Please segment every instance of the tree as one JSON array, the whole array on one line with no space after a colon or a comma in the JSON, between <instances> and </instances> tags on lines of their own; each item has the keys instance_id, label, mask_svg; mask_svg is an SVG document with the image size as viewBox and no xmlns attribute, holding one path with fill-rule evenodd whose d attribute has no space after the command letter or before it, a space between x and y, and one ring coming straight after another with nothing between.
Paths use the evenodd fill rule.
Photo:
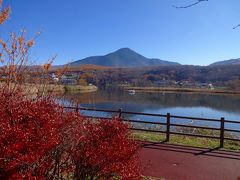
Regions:
<instances>
[{"instance_id":1,"label":"tree","mask_svg":"<svg viewBox=\"0 0 240 180\"><path fill-rule=\"evenodd\" d=\"M33 98L26 89L26 75L36 75L36 72L29 68L29 63L28 54L36 39L27 40L25 34L24 30L19 36L14 33L12 33L8 41L4 41L0 38L0 44L2 47L0 53L2 82L0 92L0 103L1 107L0 112L0 125L1 129L0 138L0 179L18 179L35 177L36 178L43 178L49 170L54 162L51 153L61 141L59 130L64 120L63 108L57 104L56 104L54 100L48 97L37 96ZM0 24L3 24L8 17L9 16L10 8L2 8L2 1L0 1L0 5L1 9L0 14ZM43 72L47 72L47 69L41 68Z\"/></svg>"},{"instance_id":2,"label":"tree","mask_svg":"<svg viewBox=\"0 0 240 180\"><path fill-rule=\"evenodd\" d=\"M86 80L82 77L81 77L78 82L79 84L79 85L83 86L87 86L88 84Z\"/></svg>"},{"instance_id":3,"label":"tree","mask_svg":"<svg viewBox=\"0 0 240 180\"><path fill-rule=\"evenodd\" d=\"M18 35L13 32L8 41L0 40L1 50L0 58L2 65L0 69L2 77L0 92L0 160L0 179L52 179L75 178L73 179L90 178L107 179L118 176L122 178L139 177L138 144L129 138L130 129L128 125L115 119L108 121L100 119L88 119L84 117L78 112L67 111L57 102L52 94L40 94L40 87L48 80L52 59L42 66L29 66L29 51L35 42L35 38L27 40L25 34L25 30ZM10 11L9 8L2 8L0 14L1 25L7 19ZM29 84L36 89L34 92L26 91ZM2 1L0 0L0 6Z\"/></svg>"}]
</instances>

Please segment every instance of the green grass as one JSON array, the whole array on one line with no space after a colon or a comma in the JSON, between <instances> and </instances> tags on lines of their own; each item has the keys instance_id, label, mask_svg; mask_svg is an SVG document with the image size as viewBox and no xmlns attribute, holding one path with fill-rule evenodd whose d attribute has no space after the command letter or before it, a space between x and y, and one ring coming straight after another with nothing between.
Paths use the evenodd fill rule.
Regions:
<instances>
[{"instance_id":1,"label":"green grass","mask_svg":"<svg viewBox=\"0 0 240 180\"><path fill-rule=\"evenodd\" d=\"M167 143L172 144L183 145L196 147L207 148L214 148L219 147L219 140L203 138L190 137L186 136L176 135L171 135L170 137L170 141ZM155 142L161 142L165 140L166 138L165 134L146 132L134 131L132 135L132 138L136 140L146 141ZM232 141L226 140L224 142L224 149L227 150L240 152L240 142L236 141ZM205 133L207 132L203 131L202 133L206 135L207 135L212 132ZM230 136L232 135L228 135L226 136Z\"/></svg>"}]
</instances>

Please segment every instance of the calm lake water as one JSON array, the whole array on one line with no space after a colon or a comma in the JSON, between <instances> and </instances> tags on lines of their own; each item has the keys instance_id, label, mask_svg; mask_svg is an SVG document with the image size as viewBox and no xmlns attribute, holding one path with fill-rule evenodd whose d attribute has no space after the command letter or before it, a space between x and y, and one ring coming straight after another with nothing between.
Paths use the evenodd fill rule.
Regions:
<instances>
[{"instance_id":1,"label":"calm lake water","mask_svg":"<svg viewBox=\"0 0 240 180\"><path fill-rule=\"evenodd\" d=\"M236 95L210 94L188 93L157 92L151 93L136 92L135 94L131 94L126 91L114 89L109 89L105 90L100 90L96 92L92 93L69 93L64 96L65 102L74 101L80 103L82 107L87 107L99 109L106 109L117 110L121 108L126 111L140 112L147 113L164 114L171 113L171 115L186 116L208 118L214 118L219 119L223 117L228 120L240 121L240 96ZM208 122L184 120L176 119L171 119L175 122L179 123L199 125L213 127L218 127L220 126L218 122ZM137 116L135 115L127 116L124 117L137 120L145 120L162 122L166 122L166 118L142 116ZM96 116L111 116L113 115L108 113L92 112L86 111L81 113ZM240 125L232 124L226 124L225 128L240 129Z\"/></svg>"}]
</instances>

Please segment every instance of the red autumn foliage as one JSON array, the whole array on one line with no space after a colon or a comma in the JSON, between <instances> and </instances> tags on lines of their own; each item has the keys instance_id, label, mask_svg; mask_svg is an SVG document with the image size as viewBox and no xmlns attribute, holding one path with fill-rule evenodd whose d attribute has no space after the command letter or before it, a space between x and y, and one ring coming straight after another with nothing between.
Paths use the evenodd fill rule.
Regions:
<instances>
[{"instance_id":1,"label":"red autumn foliage","mask_svg":"<svg viewBox=\"0 0 240 180\"><path fill-rule=\"evenodd\" d=\"M133 140L129 139L129 133L128 126L116 119L110 120L102 120L86 119L78 113L72 112L67 112L51 98L39 98L33 99L25 98L19 89L18 93L8 93L2 90L0 101L0 125L1 129L0 138L0 179L32 178L41 179L57 177L60 178L68 177L70 174L74 174L74 179L86 179L87 177L110 178L114 176L118 176L125 179L130 177L139 178L138 145Z\"/></svg>"},{"instance_id":2,"label":"red autumn foliage","mask_svg":"<svg viewBox=\"0 0 240 180\"><path fill-rule=\"evenodd\" d=\"M75 171L74 177L77 179L86 179L86 177L98 177L98 178L118 176L125 179L130 178L137 178L140 174L139 169L139 165L138 156L137 152L139 148L138 144L132 140L129 139L129 134L128 125L125 124L116 119L110 120L96 120L88 119L90 120L85 120L83 128L82 133L75 144L72 152L71 153L72 159L75 166Z\"/></svg>"},{"instance_id":3,"label":"red autumn foliage","mask_svg":"<svg viewBox=\"0 0 240 180\"><path fill-rule=\"evenodd\" d=\"M7 92L1 92L0 105L1 106L0 113L0 125L1 129L0 138L0 179L10 178L36 177L43 177L51 164L52 159L47 156L61 141L59 132L59 128L62 126L63 122L62 108L49 98L44 98L32 100L24 98L21 93L16 93L12 94Z\"/></svg>"}]
</instances>

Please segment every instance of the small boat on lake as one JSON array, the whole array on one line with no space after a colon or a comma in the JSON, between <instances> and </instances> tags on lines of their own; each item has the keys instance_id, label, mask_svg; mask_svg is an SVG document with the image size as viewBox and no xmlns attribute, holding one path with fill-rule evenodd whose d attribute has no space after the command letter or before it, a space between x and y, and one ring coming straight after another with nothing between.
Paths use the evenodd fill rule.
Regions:
<instances>
[{"instance_id":1,"label":"small boat on lake","mask_svg":"<svg viewBox=\"0 0 240 180\"><path fill-rule=\"evenodd\" d=\"M126 90L130 93L128 94L135 94L137 92L134 90Z\"/></svg>"}]
</instances>

